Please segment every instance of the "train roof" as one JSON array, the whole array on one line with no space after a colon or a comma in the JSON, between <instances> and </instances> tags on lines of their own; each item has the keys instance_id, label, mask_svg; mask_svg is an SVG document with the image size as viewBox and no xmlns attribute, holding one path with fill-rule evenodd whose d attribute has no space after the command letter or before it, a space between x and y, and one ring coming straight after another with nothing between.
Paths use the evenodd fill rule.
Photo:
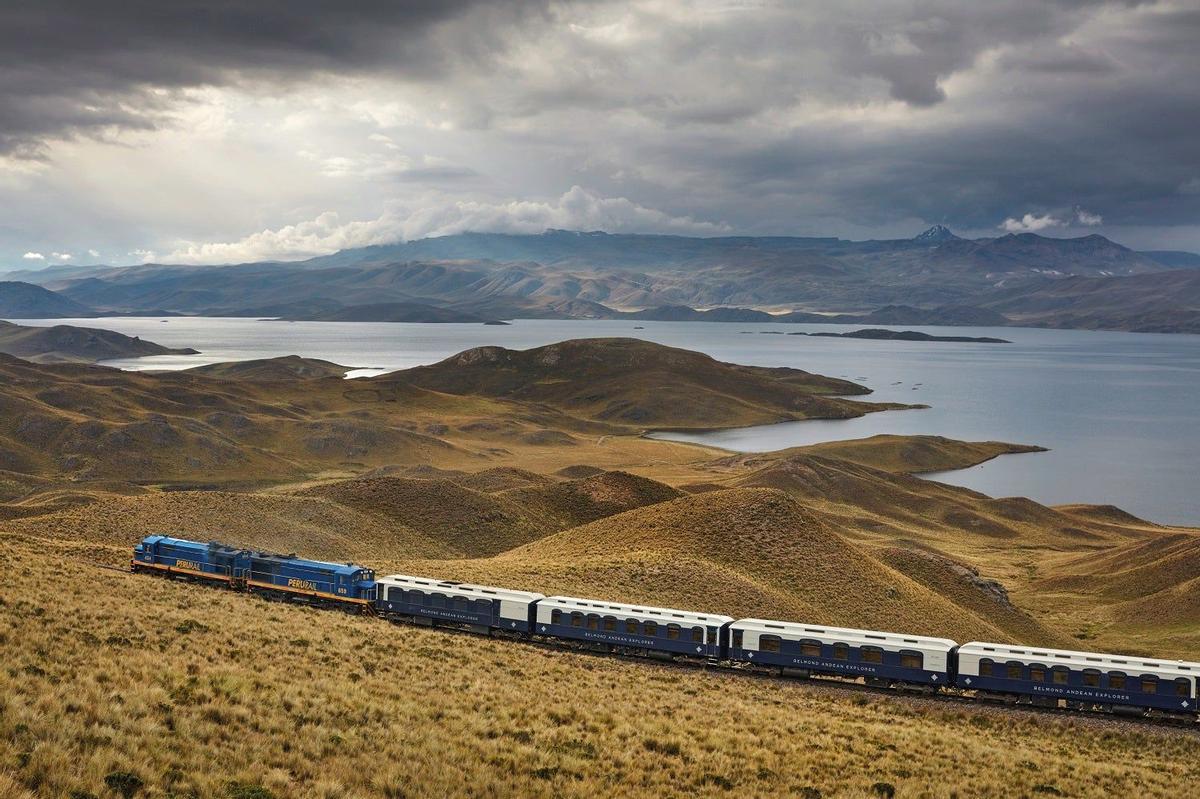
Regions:
<instances>
[{"instance_id":1,"label":"train roof","mask_svg":"<svg viewBox=\"0 0 1200 799\"><path fill-rule=\"evenodd\" d=\"M1137 656L1035 647L984 642L968 642L959 648L960 655L976 656L982 658L1000 656L1006 659L1019 659L1025 662L1037 662L1047 666L1060 665L1084 668L1112 668L1126 672L1158 672L1200 678L1200 663L1178 660L1166 660Z\"/></svg>"},{"instance_id":2,"label":"train roof","mask_svg":"<svg viewBox=\"0 0 1200 799\"><path fill-rule=\"evenodd\" d=\"M538 603L545 607L554 607L585 612L597 612L614 611L625 614L661 618L668 623L675 619L690 622L700 622L719 625L734 621L731 617L726 616L650 606L616 603L611 601L560 596L550 596Z\"/></svg>"},{"instance_id":3,"label":"train roof","mask_svg":"<svg viewBox=\"0 0 1200 799\"><path fill-rule=\"evenodd\" d=\"M214 541L205 542L179 538L163 535L152 535L144 537L142 544L164 543L173 546L181 546L199 549L239 553L244 552L257 559L272 559L311 569L319 569L347 576L351 576L361 571L370 571L369 567L348 563L325 562L300 558L294 555L267 552L232 546Z\"/></svg>"},{"instance_id":4,"label":"train roof","mask_svg":"<svg viewBox=\"0 0 1200 799\"><path fill-rule=\"evenodd\" d=\"M384 586L415 586L458 594L484 597L485 596L503 600L510 600L531 602L544 598L543 594L477 584L449 581L399 574L394 574L377 579L376 584Z\"/></svg>"},{"instance_id":5,"label":"train roof","mask_svg":"<svg viewBox=\"0 0 1200 799\"><path fill-rule=\"evenodd\" d=\"M801 637L811 636L834 638L849 643L853 641L886 643L893 645L907 645L949 651L958 646L955 641L948 639L881 631L834 627L804 623L757 619L739 619L732 624L731 629L751 630L762 633L782 633L786 635Z\"/></svg>"}]
</instances>

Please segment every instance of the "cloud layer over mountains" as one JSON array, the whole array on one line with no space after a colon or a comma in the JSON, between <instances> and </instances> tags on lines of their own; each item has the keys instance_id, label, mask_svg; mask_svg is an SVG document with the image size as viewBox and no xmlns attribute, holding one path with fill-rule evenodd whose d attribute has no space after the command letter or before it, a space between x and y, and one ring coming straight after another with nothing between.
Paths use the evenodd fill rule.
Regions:
<instances>
[{"instance_id":1,"label":"cloud layer over mountains","mask_svg":"<svg viewBox=\"0 0 1200 799\"><path fill-rule=\"evenodd\" d=\"M935 221L975 234L1008 230L1100 231L1138 247L1200 247L1200 47L1200 8L1188 0L1129 2L910 0L841 3L728 0L593 2L199 2L95 4L74 0L51 0L0 8L0 201L11 211L0 225L0 265L19 266L24 252L59 253L81 261L129 262L152 256L194 260L300 257L338 246L469 229L528 231L543 226L708 233L735 232L875 236L908 235Z\"/></svg>"}]
</instances>

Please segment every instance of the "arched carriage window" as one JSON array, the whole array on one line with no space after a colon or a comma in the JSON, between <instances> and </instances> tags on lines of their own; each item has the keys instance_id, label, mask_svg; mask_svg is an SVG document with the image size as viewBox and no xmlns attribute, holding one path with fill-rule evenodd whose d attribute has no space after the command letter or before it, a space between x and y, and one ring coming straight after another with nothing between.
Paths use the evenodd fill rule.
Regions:
<instances>
[{"instance_id":1,"label":"arched carriage window","mask_svg":"<svg viewBox=\"0 0 1200 799\"><path fill-rule=\"evenodd\" d=\"M671 640L679 640L681 629L679 625L672 623L667 625L666 632L667 630L667 638Z\"/></svg>"},{"instance_id":2,"label":"arched carriage window","mask_svg":"<svg viewBox=\"0 0 1200 799\"><path fill-rule=\"evenodd\" d=\"M881 648L872 646L865 646L860 648L860 660L863 662L881 664L883 663L883 651Z\"/></svg>"},{"instance_id":3,"label":"arched carriage window","mask_svg":"<svg viewBox=\"0 0 1200 799\"><path fill-rule=\"evenodd\" d=\"M1091 687L1099 687L1101 674L1098 670L1092 669L1084 669L1082 676L1082 682L1084 686Z\"/></svg>"},{"instance_id":4,"label":"arched carriage window","mask_svg":"<svg viewBox=\"0 0 1200 799\"><path fill-rule=\"evenodd\" d=\"M1141 689L1143 693L1152 694L1156 694L1158 691L1158 681L1157 677L1150 675L1143 675L1140 680L1141 684Z\"/></svg>"},{"instance_id":5,"label":"arched carriage window","mask_svg":"<svg viewBox=\"0 0 1200 799\"><path fill-rule=\"evenodd\" d=\"M562 612L560 609L553 609L551 616L551 623L555 625L561 624Z\"/></svg>"},{"instance_id":6,"label":"arched carriage window","mask_svg":"<svg viewBox=\"0 0 1200 799\"><path fill-rule=\"evenodd\" d=\"M1006 663L1006 677L1009 679L1022 679L1023 664L1019 662L1011 661Z\"/></svg>"},{"instance_id":7,"label":"arched carriage window","mask_svg":"<svg viewBox=\"0 0 1200 799\"><path fill-rule=\"evenodd\" d=\"M993 660L985 658L979 661L978 666L978 675L984 677L990 677L993 673Z\"/></svg>"},{"instance_id":8,"label":"arched carriage window","mask_svg":"<svg viewBox=\"0 0 1200 799\"><path fill-rule=\"evenodd\" d=\"M1030 667L1030 680L1041 683L1045 681L1045 667L1040 664L1032 664Z\"/></svg>"},{"instance_id":9,"label":"arched carriage window","mask_svg":"<svg viewBox=\"0 0 1200 799\"><path fill-rule=\"evenodd\" d=\"M581 612L576 611L570 614L570 624L574 627L580 627L584 626L584 618Z\"/></svg>"},{"instance_id":10,"label":"arched carriage window","mask_svg":"<svg viewBox=\"0 0 1200 799\"><path fill-rule=\"evenodd\" d=\"M609 616L605 616L603 619L603 629L606 631L615 631L617 627L617 621L615 617Z\"/></svg>"},{"instance_id":11,"label":"arched carriage window","mask_svg":"<svg viewBox=\"0 0 1200 799\"><path fill-rule=\"evenodd\" d=\"M820 657L822 654L822 647L819 641L805 639L800 642L800 654L807 657Z\"/></svg>"},{"instance_id":12,"label":"arched carriage window","mask_svg":"<svg viewBox=\"0 0 1200 799\"><path fill-rule=\"evenodd\" d=\"M650 637L653 637L657 635L657 624L653 621L645 621L643 625L643 634Z\"/></svg>"},{"instance_id":13,"label":"arched carriage window","mask_svg":"<svg viewBox=\"0 0 1200 799\"><path fill-rule=\"evenodd\" d=\"M1191 681L1186 678L1178 678L1174 681L1175 685L1175 692L1177 696L1191 696Z\"/></svg>"},{"instance_id":14,"label":"arched carriage window","mask_svg":"<svg viewBox=\"0 0 1200 799\"><path fill-rule=\"evenodd\" d=\"M777 653L781 651L782 640L779 636L773 635L762 635L759 640L759 647L761 651Z\"/></svg>"},{"instance_id":15,"label":"arched carriage window","mask_svg":"<svg viewBox=\"0 0 1200 799\"><path fill-rule=\"evenodd\" d=\"M1069 669L1062 666L1056 666L1052 668L1052 680L1054 684L1065 685L1069 683Z\"/></svg>"},{"instance_id":16,"label":"arched carriage window","mask_svg":"<svg viewBox=\"0 0 1200 799\"><path fill-rule=\"evenodd\" d=\"M838 660L849 660L849 646L844 643L835 643L833 646L833 657Z\"/></svg>"},{"instance_id":17,"label":"arched carriage window","mask_svg":"<svg viewBox=\"0 0 1200 799\"><path fill-rule=\"evenodd\" d=\"M699 626L691 627L691 640L695 643L703 643L704 639L704 628Z\"/></svg>"},{"instance_id":18,"label":"arched carriage window","mask_svg":"<svg viewBox=\"0 0 1200 799\"><path fill-rule=\"evenodd\" d=\"M625 625L625 629L627 633L635 634L639 632L640 622L636 619L627 619Z\"/></svg>"},{"instance_id":19,"label":"arched carriage window","mask_svg":"<svg viewBox=\"0 0 1200 799\"><path fill-rule=\"evenodd\" d=\"M901 667L911 669L923 669L923 653L912 651L902 651L900 655L900 663Z\"/></svg>"},{"instance_id":20,"label":"arched carriage window","mask_svg":"<svg viewBox=\"0 0 1200 799\"><path fill-rule=\"evenodd\" d=\"M425 595L422 591L416 590L410 590L407 595L409 603L411 604L420 606L425 604Z\"/></svg>"},{"instance_id":21,"label":"arched carriage window","mask_svg":"<svg viewBox=\"0 0 1200 799\"><path fill-rule=\"evenodd\" d=\"M732 630L732 641L731 646L734 648L743 648L743 640L744 632L741 630Z\"/></svg>"},{"instance_id":22,"label":"arched carriage window","mask_svg":"<svg viewBox=\"0 0 1200 799\"><path fill-rule=\"evenodd\" d=\"M587 619L587 629L592 630L597 630L599 626L600 617L595 614L588 614Z\"/></svg>"}]
</instances>

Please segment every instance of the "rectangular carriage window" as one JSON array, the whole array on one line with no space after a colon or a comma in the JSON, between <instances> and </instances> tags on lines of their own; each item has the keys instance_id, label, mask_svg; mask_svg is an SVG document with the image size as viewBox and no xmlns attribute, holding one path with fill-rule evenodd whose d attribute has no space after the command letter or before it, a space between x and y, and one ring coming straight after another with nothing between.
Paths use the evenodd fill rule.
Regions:
<instances>
[{"instance_id":1,"label":"rectangular carriage window","mask_svg":"<svg viewBox=\"0 0 1200 799\"><path fill-rule=\"evenodd\" d=\"M800 654L807 657L820 657L822 654L821 642L809 640L802 640L800 643Z\"/></svg>"},{"instance_id":2,"label":"rectangular carriage window","mask_svg":"<svg viewBox=\"0 0 1200 799\"><path fill-rule=\"evenodd\" d=\"M993 661L989 659L981 659L978 664L978 675L988 677L992 676Z\"/></svg>"},{"instance_id":3,"label":"rectangular carriage window","mask_svg":"<svg viewBox=\"0 0 1200 799\"><path fill-rule=\"evenodd\" d=\"M1040 665L1030 665L1030 680L1041 683L1041 682L1045 682L1045 668Z\"/></svg>"},{"instance_id":4,"label":"rectangular carriage window","mask_svg":"<svg viewBox=\"0 0 1200 799\"><path fill-rule=\"evenodd\" d=\"M639 621L636 619L626 619L626 632L632 634L637 634L639 631Z\"/></svg>"},{"instance_id":5,"label":"rectangular carriage window","mask_svg":"<svg viewBox=\"0 0 1200 799\"><path fill-rule=\"evenodd\" d=\"M714 646L718 644L718 630L715 628L709 628L707 635L707 643Z\"/></svg>"},{"instance_id":6,"label":"rectangular carriage window","mask_svg":"<svg viewBox=\"0 0 1200 799\"><path fill-rule=\"evenodd\" d=\"M1150 676L1143 676L1141 679L1141 689L1143 693L1152 694L1156 694L1157 692L1158 683L1157 678Z\"/></svg>"},{"instance_id":7,"label":"rectangular carriage window","mask_svg":"<svg viewBox=\"0 0 1200 799\"><path fill-rule=\"evenodd\" d=\"M1100 683L1100 672L1092 669L1087 669L1083 671L1082 679L1083 685L1089 687L1099 687Z\"/></svg>"},{"instance_id":8,"label":"rectangular carriage window","mask_svg":"<svg viewBox=\"0 0 1200 799\"><path fill-rule=\"evenodd\" d=\"M653 637L657 635L657 624L653 621L646 621L643 625L643 634L650 637Z\"/></svg>"},{"instance_id":9,"label":"rectangular carriage window","mask_svg":"<svg viewBox=\"0 0 1200 799\"><path fill-rule=\"evenodd\" d=\"M1054 667L1052 670L1052 679L1054 684L1068 684L1069 680L1069 670L1063 667Z\"/></svg>"},{"instance_id":10,"label":"rectangular carriage window","mask_svg":"<svg viewBox=\"0 0 1200 799\"><path fill-rule=\"evenodd\" d=\"M580 627L584 626L584 618L582 612L575 611L570 614L570 624L574 627Z\"/></svg>"},{"instance_id":11,"label":"rectangular carriage window","mask_svg":"<svg viewBox=\"0 0 1200 799\"><path fill-rule=\"evenodd\" d=\"M1021 679L1022 675L1022 664L1015 662L1010 662L1006 664L1006 675L1008 679Z\"/></svg>"},{"instance_id":12,"label":"rectangular carriage window","mask_svg":"<svg viewBox=\"0 0 1200 799\"><path fill-rule=\"evenodd\" d=\"M1186 678L1179 678L1175 680L1176 696L1191 696L1191 682Z\"/></svg>"},{"instance_id":13,"label":"rectangular carriage window","mask_svg":"<svg viewBox=\"0 0 1200 799\"><path fill-rule=\"evenodd\" d=\"M561 623L562 614L561 610L556 608L552 610L551 619L551 624L557 625Z\"/></svg>"},{"instance_id":14,"label":"rectangular carriage window","mask_svg":"<svg viewBox=\"0 0 1200 799\"><path fill-rule=\"evenodd\" d=\"M671 640L679 640L681 629L679 625L672 623L667 625L667 638Z\"/></svg>"},{"instance_id":15,"label":"rectangular carriage window","mask_svg":"<svg viewBox=\"0 0 1200 799\"><path fill-rule=\"evenodd\" d=\"M697 626L691 628L691 640L695 643L704 643L704 628Z\"/></svg>"},{"instance_id":16,"label":"rectangular carriage window","mask_svg":"<svg viewBox=\"0 0 1200 799\"><path fill-rule=\"evenodd\" d=\"M860 650L860 660L863 662L881 664L883 663L883 650L877 647L862 647Z\"/></svg>"},{"instance_id":17,"label":"rectangular carriage window","mask_svg":"<svg viewBox=\"0 0 1200 799\"><path fill-rule=\"evenodd\" d=\"M408 601L412 604L420 605L424 604L424 593L420 591L408 591Z\"/></svg>"},{"instance_id":18,"label":"rectangular carriage window","mask_svg":"<svg viewBox=\"0 0 1200 799\"><path fill-rule=\"evenodd\" d=\"M923 654L916 652L901 652L900 659L900 663L901 667L911 669L923 669Z\"/></svg>"},{"instance_id":19,"label":"rectangular carriage window","mask_svg":"<svg viewBox=\"0 0 1200 799\"><path fill-rule=\"evenodd\" d=\"M1125 688L1126 676L1123 672L1110 672L1108 676L1108 688L1121 690Z\"/></svg>"},{"instance_id":20,"label":"rectangular carriage window","mask_svg":"<svg viewBox=\"0 0 1200 799\"><path fill-rule=\"evenodd\" d=\"M605 616L603 619L603 629L606 631L615 631L617 626L617 621L615 617Z\"/></svg>"},{"instance_id":21,"label":"rectangular carriage window","mask_svg":"<svg viewBox=\"0 0 1200 799\"><path fill-rule=\"evenodd\" d=\"M592 630L597 630L599 627L599 616L592 614L588 614L587 619L587 629Z\"/></svg>"},{"instance_id":22,"label":"rectangular carriage window","mask_svg":"<svg viewBox=\"0 0 1200 799\"><path fill-rule=\"evenodd\" d=\"M782 640L779 636L771 635L760 636L759 643L760 651L777 653L781 651Z\"/></svg>"},{"instance_id":23,"label":"rectangular carriage window","mask_svg":"<svg viewBox=\"0 0 1200 799\"><path fill-rule=\"evenodd\" d=\"M732 630L732 647L737 648L743 648L743 630Z\"/></svg>"},{"instance_id":24,"label":"rectangular carriage window","mask_svg":"<svg viewBox=\"0 0 1200 799\"><path fill-rule=\"evenodd\" d=\"M838 660L849 660L849 645L842 643L835 643L833 647L833 657Z\"/></svg>"}]
</instances>

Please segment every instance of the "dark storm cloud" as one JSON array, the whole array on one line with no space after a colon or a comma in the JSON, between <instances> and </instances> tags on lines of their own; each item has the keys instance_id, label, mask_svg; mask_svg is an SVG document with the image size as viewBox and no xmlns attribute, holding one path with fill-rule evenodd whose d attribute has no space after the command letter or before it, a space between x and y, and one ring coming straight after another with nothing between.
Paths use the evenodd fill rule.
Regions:
<instances>
[{"instance_id":1,"label":"dark storm cloud","mask_svg":"<svg viewBox=\"0 0 1200 799\"><path fill-rule=\"evenodd\" d=\"M448 59L485 61L493 43L488 28L539 13L544 4L517 0L342 0L335 2L319 0L125 0L109 3L86 0L38 0L0 4L0 151L36 152L39 139L83 132L98 133L108 128L146 128L171 102L169 90L250 79L286 81L324 72L341 73L386 69L410 80L430 79L444 71ZM454 40L452 48L430 31L475 9L481 11L479 26Z\"/></svg>"}]
</instances>

